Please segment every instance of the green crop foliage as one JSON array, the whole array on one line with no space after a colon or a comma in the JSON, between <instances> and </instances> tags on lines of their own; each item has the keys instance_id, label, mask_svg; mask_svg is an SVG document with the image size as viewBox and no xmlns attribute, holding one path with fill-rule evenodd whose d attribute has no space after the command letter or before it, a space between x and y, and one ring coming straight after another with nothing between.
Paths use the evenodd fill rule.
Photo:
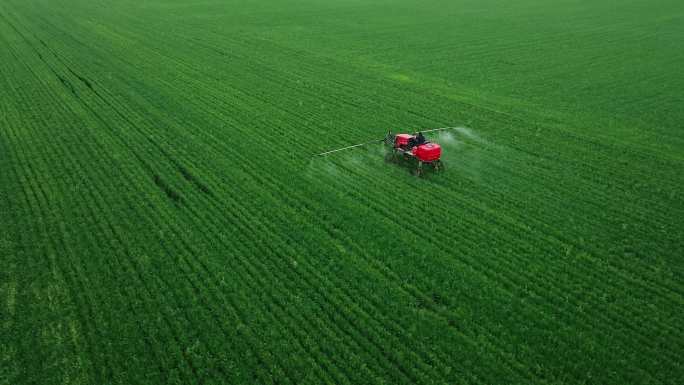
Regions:
<instances>
[{"instance_id":1,"label":"green crop foliage","mask_svg":"<svg viewBox=\"0 0 684 385\"><path fill-rule=\"evenodd\" d=\"M684 131L684 2L671 0L582 1L420 0L206 0L106 1L2 0L0 12L0 384L684 384L684 194ZM447 126L461 127L427 136L442 145L445 172L415 178L407 165L387 163L380 143L315 159L312 154L384 137L386 131L405 132Z\"/></svg>"}]
</instances>

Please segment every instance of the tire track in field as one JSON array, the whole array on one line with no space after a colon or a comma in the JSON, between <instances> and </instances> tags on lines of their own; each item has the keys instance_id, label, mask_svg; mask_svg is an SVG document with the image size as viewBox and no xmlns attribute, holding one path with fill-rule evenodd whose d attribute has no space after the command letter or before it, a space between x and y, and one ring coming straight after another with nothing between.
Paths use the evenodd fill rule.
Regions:
<instances>
[{"instance_id":1,"label":"tire track in field","mask_svg":"<svg viewBox=\"0 0 684 385\"><path fill-rule=\"evenodd\" d=\"M52 54L59 63L65 67L65 69L79 80L103 102L106 104L122 118L134 127L136 126L123 114L118 110L107 100L101 96L90 81L76 72L42 40L33 33L34 38L40 42L48 52ZM104 119L87 103L81 97L72 83L65 77L59 74L46 60L35 47L29 43L25 36L21 35L24 39L35 51L38 56L44 64L60 81L71 93L81 105L87 109L101 121L106 124ZM182 204L184 201L182 196L177 192L163 179L148 166L153 182L168 196L171 201ZM148 165L141 158L137 158L144 165ZM137 152L133 154L137 157Z\"/></svg>"}]
</instances>

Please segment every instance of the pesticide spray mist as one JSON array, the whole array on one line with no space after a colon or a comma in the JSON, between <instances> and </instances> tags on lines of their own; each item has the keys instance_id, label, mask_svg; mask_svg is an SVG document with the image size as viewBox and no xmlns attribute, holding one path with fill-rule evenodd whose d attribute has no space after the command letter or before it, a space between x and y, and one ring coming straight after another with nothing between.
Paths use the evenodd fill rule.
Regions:
<instances>
[{"instance_id":1,"label":"pesticide spray mist","mask_svg":"<svg viewBox=\"0 0 684 385\"><path fill-rule=\"evenodd\" d=\"M458 127L453 130L467 138L479 142L483 142L483 141L478 135L474 133L472 129L465 127Z\"/></svg>"},{"instance_id":2,"label":"pesticide spray mist","mask_svg":"<svg viewBox=\"0 0 684 385\"><path fill-rule=\"evenodd\" d=\"M456 136L452 133L447 131L443 131L438 133L438 141L442 147L455 147L462 143L461 142L457 140Z\"/></svg>"}]
</instances>

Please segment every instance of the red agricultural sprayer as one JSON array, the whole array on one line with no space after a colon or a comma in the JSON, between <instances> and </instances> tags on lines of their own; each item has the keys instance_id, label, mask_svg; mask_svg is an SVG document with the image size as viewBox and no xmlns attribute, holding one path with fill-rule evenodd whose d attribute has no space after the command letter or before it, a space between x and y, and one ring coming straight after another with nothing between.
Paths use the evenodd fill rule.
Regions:
<instances>
[{"instance_id":1,"label":"red agricultural sprayer","mask_svg":"<svg viewBox=\"0 0 684 385\"><path fill-rule=\"evenodd\" d=\"M422 133L424 133L453 129L457 127L446 127L427 130L413 134L399 133L401 134L393 134L390 130L384 139L374 140L337 149L314 155L317 156L324 156L338 152L372 144L384 142L387 148L386 156L386 160L390 162L410 164L413 171L417 176L421 176L426 169L430 168L436 171L441 171L445 168L441 160L442 150L440 145L426 140Z\"/></svg>"}]
</instances>

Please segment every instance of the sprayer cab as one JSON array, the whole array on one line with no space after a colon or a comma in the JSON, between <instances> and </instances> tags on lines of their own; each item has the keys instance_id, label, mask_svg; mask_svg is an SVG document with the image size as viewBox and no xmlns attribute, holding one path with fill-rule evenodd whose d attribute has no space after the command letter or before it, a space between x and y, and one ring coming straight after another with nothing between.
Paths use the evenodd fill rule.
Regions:
<instances>
[{"instance_id":1,"label":"sprayer cab","mask_svg":"<svg viewBox=\"0 0 684 385\"><path fill-rule=\"evenodd\" d=\"M410 140L415 138L415 136L408 134L398 134L394 136L395 140L395 147L398 148L406 149L406 148L409 144Z\"/></svg>"},{"instance_id":2,"label":"sprayer cab","mask_svg":"<svg viewBox=\"0 0 684 385\"><path fill-rule=\"evenodd\" d=\"M394 162L401 160L408 161L416 165L415 173L420 177L424 166L430 166L435 170L440 172L443 168L441 161L441 148L439 144L427 141L420 134L414 135L402 133L395 135L389 132L384 142L392 148L388 153L388 160Z\"/></svg>"}]
</instances>

